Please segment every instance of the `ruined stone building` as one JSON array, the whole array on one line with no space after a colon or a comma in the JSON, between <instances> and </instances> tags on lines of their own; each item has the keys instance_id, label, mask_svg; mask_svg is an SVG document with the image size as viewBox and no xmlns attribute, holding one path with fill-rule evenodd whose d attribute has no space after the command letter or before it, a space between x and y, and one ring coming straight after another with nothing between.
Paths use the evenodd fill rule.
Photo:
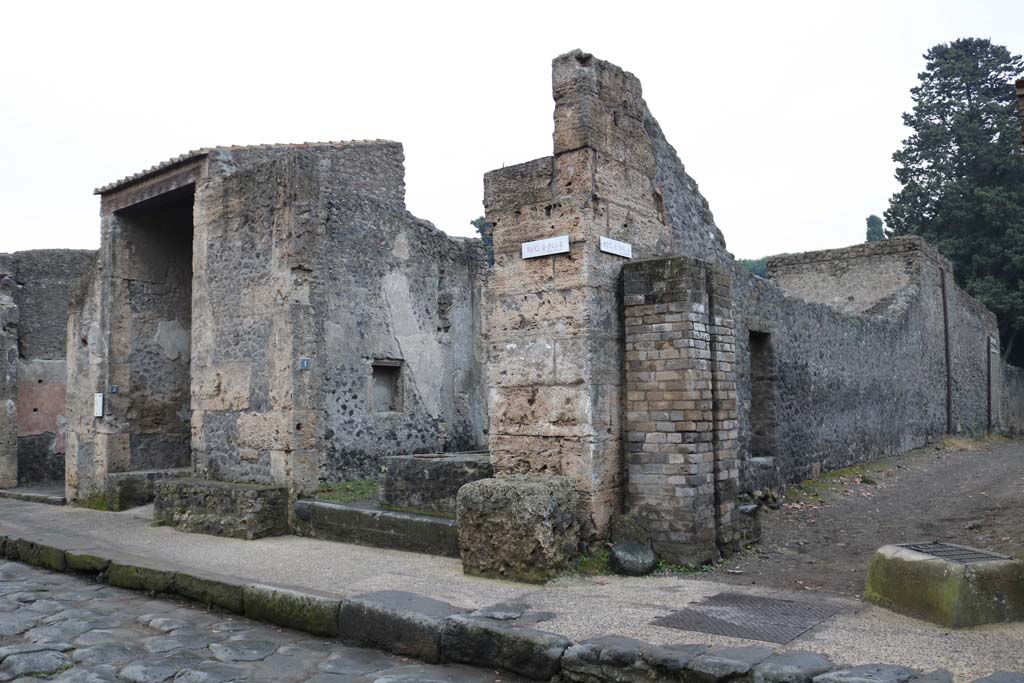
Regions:
<instances>
[{"instance_id":1,"label":"ruined stone building","mask_svg":"<svg viewBox=\"0 0 1024 683\"><path fill-rule=\"evenodd\" d=\"M58 480L64 477L66 411L65 390L66 363L65 358L66 323L69 293L92 262L95 252L86 250L39 250L0 255L0 408L0 488Z\"/></svg>"},{"instance_id":2,"label":"ruined stone building","mask_svg":"<svg viewBox=\"0 0 1024 683\"><path fill-rule=\"evenodd\" d=\"M483 200L493 231L493 265L479 240L452 238L405 210L402 147L381 141L200 149L101 188L101 248L72 300L67 318L66 491L73 502L119 508L157 497L198 517L230 517L239 497L263 498L279 519L268 527L365 541L385 523L380 513L350 537L339 531L357 511L310 503L322 482L397 476L392 456L487 449L490 464L461 471L458 520L452 522L468 571L517 577L528 563L555 571L582 541L608 537L627 520L666 560L694 564L713 560L753 539L754 495L829 470L905 451L949 434L1020 430L1024 423L1024 373L1001 362L995 316L955 285L950 263L921 239L906 238L771 259L767 280L753 275L734 261L706 203L644 102L637 77L578 50L553 60L554 130L552 156L486 173ZM423 457L406 488L437 486ZM552 238L550 254L532 258L523 245ZM34 374L16 374L18 420L25 406L21 386ZM441 510L422 501L401 508Z\"/></svg>"}]
</instances>

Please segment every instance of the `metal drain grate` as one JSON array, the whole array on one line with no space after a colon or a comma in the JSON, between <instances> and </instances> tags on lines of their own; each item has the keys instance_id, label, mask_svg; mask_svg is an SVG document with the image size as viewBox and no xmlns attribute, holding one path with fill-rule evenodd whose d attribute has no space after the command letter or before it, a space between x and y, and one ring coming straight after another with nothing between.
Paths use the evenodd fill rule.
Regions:
<instances>
[{"instance_id":1,"label":"metal drain grate","mask_svg":"<svg viewBox=\"0 0 1024 683\"><path fill-rule=\"evenodd\" d=\"M841 611L842 606L824 602L805 602L761 597L737 593L720 593L654 620L652 624L675 629L783 644L790 642L811 628Z\"/></svg>"},{"instance_id":2,"label":"metal drain grate","mask_svg":"<svg viewBox=\"0 0 1024 683\"><path fill-rule=\"evenodd\" d=\"M991 552L968 547L938 542L919 544L903 544L899 546L903 548L960 564L968 564L1013 559L1006 556Z\"/></svg>"}]
</instances>

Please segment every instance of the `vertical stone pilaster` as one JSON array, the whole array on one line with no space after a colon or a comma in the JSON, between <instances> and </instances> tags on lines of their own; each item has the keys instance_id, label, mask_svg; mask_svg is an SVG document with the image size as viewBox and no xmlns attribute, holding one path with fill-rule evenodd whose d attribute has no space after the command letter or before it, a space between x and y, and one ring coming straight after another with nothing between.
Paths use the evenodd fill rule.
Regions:
<instances>
[{"instance_id":1,"label":"vertical stone pilaster","mask_svg":"<svg viewBox=\"0 0 1024 683\"><path fill-rule=\"evenodd\" d=\"M729 300L729 282L726 270L692 259L679 257L632 263L624 269L626 412L628 455L627 509L649 533L656 553L673 562L694 566L718 559L721 550L733 548L736 537L732 518L738 485L735 357L735 340Z\"/></svg>"},{"instance_id":2,"label":"vertical stone pilaster","mask_svg":"<svg viewBox=\"0 0 1024 683\"><path fill-rule=\"evenodd\" d=\"M16 403L18 350L17 345L18 317L18 308L13 299L13 278L0 271L0 488L17 486L17 424Z\"/></svg>"}]
</instances>

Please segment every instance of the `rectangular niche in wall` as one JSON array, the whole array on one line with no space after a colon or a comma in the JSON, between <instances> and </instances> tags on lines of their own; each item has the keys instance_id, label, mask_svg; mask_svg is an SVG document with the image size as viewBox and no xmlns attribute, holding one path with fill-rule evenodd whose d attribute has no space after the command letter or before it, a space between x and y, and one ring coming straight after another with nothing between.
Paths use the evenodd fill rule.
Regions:
<instances>
[{"instance_id":1,"label":"rectangular niche in wall","mask_svg":"<svg viewBox=\"0 0 1024 683\"><path fill-rule=\"evenodd\" d=\"M403 410L402 381L401 375L402 365L401 360L374 360L372 366L372 379L371 408L373 412L399 412Z\"/></svg>"},{"instance_id":2,"label":"rectangular niche in wall","mask_svg":"<svg viewBox=\"0 0 1024 683\"><path fill-rule=\"evenodd\" d=\"M750 427L751 431L750 453L751 457L774 457L776 453L775 366L770 334L751 330L749 340L751 383Z\"/></svg>"}]
</instances>

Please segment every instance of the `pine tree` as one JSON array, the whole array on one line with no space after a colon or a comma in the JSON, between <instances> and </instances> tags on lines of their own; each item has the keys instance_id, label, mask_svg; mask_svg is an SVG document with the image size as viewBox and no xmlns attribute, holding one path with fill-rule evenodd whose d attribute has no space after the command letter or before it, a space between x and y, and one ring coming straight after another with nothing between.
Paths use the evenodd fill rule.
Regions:
<instances>
[{"instance_id":1,"label":"pine tree","mask_svg":"<svg viewBox=\"0 0 1024 683\"><path fill-rule=\"evenodd\" d=\"M925 237L953 262L958 283L997 314L1005 357L1018 361L1024 357L1024 344L1016 344L1024 325L1024 174L1024 154L1013 82L1024 70L1022 59L986 39L966 38L933 47L924 55L926 66L918 85L911 90L914 107L902 120L913 131L893 157L897 164L896 177L903 186L892 198L885 216L889 235L915 234Z\"/></svg>"},{"instance_id":2,"label":"pine tree","mask_svg":"<svg viewBox=\"0 0 1024 683\"><path fill-rule=\"evenodd\" d=\"M866 232L866 241L871 242L880 241L886 239L886 237L883 226L883 221L876 215L872 214L867 217L866 222L867 227Z\"/></svg>"}]
</instances>

